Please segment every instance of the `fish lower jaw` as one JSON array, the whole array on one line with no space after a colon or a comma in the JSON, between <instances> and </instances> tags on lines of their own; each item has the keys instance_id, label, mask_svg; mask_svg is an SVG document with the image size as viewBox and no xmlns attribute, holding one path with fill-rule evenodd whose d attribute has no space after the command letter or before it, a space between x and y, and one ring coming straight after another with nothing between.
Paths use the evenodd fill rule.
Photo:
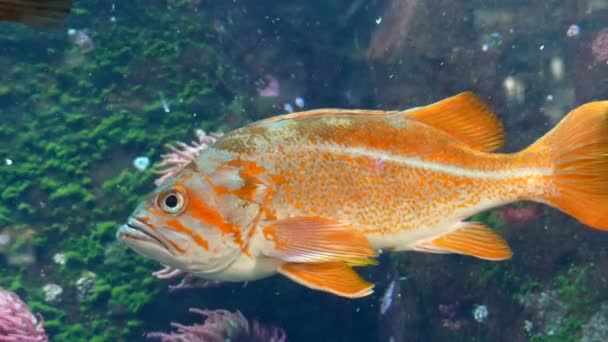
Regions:
<instances>
[{"instance_id":1,"label":"fish lower jaw","mask_svg":"<svg viewBox=\"0 0 608 342\"><path fill-rule=\"evenodd\" d=\"M128 225L122 225L118 230L116 234L116 238L142 254L147 255L148 253L139 250L160 250L173 256L173 252L163 243L159 240L153 236L147 233L135 228Z\"/></svg>"}]
</instances>

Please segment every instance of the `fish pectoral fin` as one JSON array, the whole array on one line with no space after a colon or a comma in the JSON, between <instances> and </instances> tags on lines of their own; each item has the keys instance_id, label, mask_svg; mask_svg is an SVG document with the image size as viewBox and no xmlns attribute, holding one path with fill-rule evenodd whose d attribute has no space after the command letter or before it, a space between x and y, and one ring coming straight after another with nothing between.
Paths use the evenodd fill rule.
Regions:
<instances>
[{"instance_id":1,"label":"fish pectoral fin","mask_svg":"<svg viewBox=\"0 0 608 342\"><path fill-rule=\"evenodd\" d=\"M296 217L265 222L260 226L265 241L262 252L267 256L279 259L287 262L302 263L322 263L340 261L352 266L362 266L375 264L373 257L377 256L377 252L371 245L365 236L349 225L335 220L316 217Z\"/></svg>"},{"instance_id":2,"label":"fish pectoral fin","mask_svg":"<svg viewBox=\"0 0 608 342\"><path fill-rule=\"evenodd\" d=\"M286 263L279 267L279 273L296 282L309 288L335 294L343 297L354 298L364 297L373 293L374 284L368 282L363 279L347 264L343 262L329 262L325 263Z\"/></svg>"},{"instance_id":3,"label":"fish pectoral fin","mask_svg":"<svg viewBox=\"0 0 608 342\"><path fill-rule=\"evenodd\" d=\"M418 244L416 249L423 251L441 253L455 253L468 255L487 260L503 260L508 259L512 256L512 252L509 246L505 240L490 228L483 224L478 222L461 222L462 227L451 232L428 241L423 242Z\"/></svg>"},{"instance_id":4,"label":"fish pectoral fin","mask_svg":"<svg viewBox=\"0 0 608 342\"><path fill-rule=\"evenodd\" d=\"M427 106L416 108L402 112L409 117L432 126L443 131L460 140L472 148L483 151L492 151L502 146L505 140L503 126L492 111L476 96L470 92L464 92L459 94Z\"/></svg>"}]
</instances>

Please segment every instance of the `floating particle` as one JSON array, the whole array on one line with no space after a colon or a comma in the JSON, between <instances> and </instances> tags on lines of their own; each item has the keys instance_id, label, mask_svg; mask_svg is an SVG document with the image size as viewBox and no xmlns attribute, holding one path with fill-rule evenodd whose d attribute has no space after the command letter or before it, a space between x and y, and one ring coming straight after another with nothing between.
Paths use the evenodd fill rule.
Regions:
<instances>
[{"instance_id":1,"label":"floating particle","mask_svg":"<svg viewBox=\"0 0 608 342\"><path fill-rule=\"evenodd\" d=\"M136 158L133 160L133 165L137 170L142 171L146 170L149 166L150 165L150 161L148 157L145 156L141 156Z\"/></svg>"},{"instance_id":2,"label":"floating particle","mask_svg":"<svg viewBox=\"0 0 608 342\"><path fill-rule=\"evenodd\" d=\"M486 52L492 50L494 50L498 48L502 45L503 41L502 35L498 32L493 32L491 33L482 35L481 38L481 47L482 51Z\"/></svg>"},{"instance_id":3,"label":"floating particle","mask_svg":"<svg viewBox=\"0 0 608 342\"><path fill-rule=\"evenodd\" d=\"M295 100L295 105L300 108L303 108L305 105L305 100L301 97L296 97Z\"/></svg>"},{"instance_id":4,"label":"floating particle","mask_svg":"<svg viewBox=\"0 0 608 342\"><path fill-rule=\"evenodd\" d=\"M487 307L488 306L483 305L480 305L476 306L473 312L473 316L476 321L480 323L481 323L485 322L489 314Z\"/></svg>"},{"instance_id":5,"label":"floating particle","mask_svg":"<svg viewBox=\"0 0 608 342\"><path fill-rule=\"evenodd\" d=\"M8 167L9 166L13 164L13 161L11 159L7 158L5 158L5 163Z\"/></svg>"},{"instance_id":6,"label":"floating particle","mask_svg":"<svg viewBox=\"0 0 608 342\"><path fill-rule=\"evenodd\" d=\"M378 24L379 25L382 21L382 17L377 17L375 21L377 25Z\"/></svg>"},{"instance_id":7,"label":"floating particle","mask_svg":"<svg viewBox=\"0 0 608 342\"><path fill-rule=\"evenodd\" d=\"M283 107L286 112L290 113L294 112L294 108L292 104L288 103L285 103Z\"/></svg>"},{"instance_id":8,"label":"floating particle","mask_svg":"<svg viewBox=\"0 0 608 342\"><path fill-rule=\"evenodd\" d=\"M581 30L579 26L575 24L574 24L570 26L566 32L566 35L569 37L574 37L579 35Z\"/></svg>"},{"instance_id":9,"label":"floating particle","mask_svg":"<svg viewBox=\"0 0 608 342\"><path fill-rule=\"evenodd\" d=\"M499 32L493 32L491 33L487 33L482 35L481 38L481 51L486 52L497 49L501 46L503 41L502 36Z\"/></svg>"}]
</instances>

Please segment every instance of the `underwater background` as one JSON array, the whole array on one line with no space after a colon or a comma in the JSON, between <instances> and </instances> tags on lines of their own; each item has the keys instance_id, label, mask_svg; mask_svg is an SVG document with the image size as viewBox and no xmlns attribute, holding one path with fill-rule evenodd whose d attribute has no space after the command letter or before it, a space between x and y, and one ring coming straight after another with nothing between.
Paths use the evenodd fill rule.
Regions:
<instances>
[{"instance_id":1,"label":"underwater background","mask_svg":"<svg viewBox=\"0 0 608 342\"><path fill-rule=\"evenodd\" d=\"M171 330L170 322L201 323L201 316L187 312L189 308L239 310L246 318L283 329L289 341L608 341L608 236L546 206L528 203L517 204L478 215L505 236L515 253L510 261L490 262L465 256L413 253L383 254L380 265L360 271L377 284L374 296L350 300L307 289L278 276L244 284L225 284L214 288L170 289L177 281L160 280L151 275L161 266L116 243L115 232L142 198L154 188L153 163L158 163L167 143L195 140L195 129L226 132L256 120L291 111L324 107L402 109L425 105L466 90L472 90L491 107L505 124L508 141L505 151L518 151L542 135L571 109L588 101L608 98L608 0L489 1L461 0L208 1L204 0L74 1L72 12L62 29L38 29L2 21L0 28L0 287L18 294L34 313L41 313L50 341L144 341L146 332Z\"/></svg>"}]
</instances>

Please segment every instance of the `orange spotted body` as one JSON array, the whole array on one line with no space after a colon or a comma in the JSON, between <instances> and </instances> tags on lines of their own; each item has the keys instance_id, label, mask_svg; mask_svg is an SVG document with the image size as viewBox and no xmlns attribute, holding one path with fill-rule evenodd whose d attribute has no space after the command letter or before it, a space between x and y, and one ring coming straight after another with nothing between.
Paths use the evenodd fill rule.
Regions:
<instances>
[{"instance_id":1,"label":"orange spotted body","mask_svg":"<svg viewBox=\"0 0 608 342\"><path fill-rule=\"evenodd\" d=\"M599 229L608 229L608 183L602 173L608 170L608 102L596 102L581 107L568 116L553 130L529 148L514 154L492 153L504 142L502 127L493 114L473 94L464 93L432 105L401 112L350 110L317 110L270 118L231 132L217 141L181 172L160 186L134 213L117 236L140 253L157 259L163 264L213 280L247 281L279 273L308 287L348 297L358 297L370 294L373 286L360 278L351 267L371 264L378 249L423 251L437 253L460 253L490 260L508 259L512 253L506 242L483 223L464 221L469 217L487 209L522 200L531 200L550 204Z\"/></svg>"},{"instance_id":2,"label":"orange spotted body","mask_svg":"<svg viewBox=\"0 0 608 342\"><path fill-rule=\"evenodd\" d=\"M322 217L348 223L367 237L374 248L388 248L397 250L416 249L416 242L423 238L432 237L445 228L443 224L457 222L487 208L540 194L545 188L544 182L536 182L536 186L531 186L531 177L541 177L550 170L541 166L526 170L526 164L517 156L491 154L473 150L450 136L427 125L394 114L401 127L386 135L393 127L383 125L346 142L325 139L319 141L314 131L309 135L301 131L280 126L282 147L275 152L273 138L263 140L267 147L258 145L252 155L241 154L240 158L253 161L268 172L262 181L275 193L264 204L268 209L266 220L275 217ZM343 130L348 131L373 126L374 121L383 121L387 118L370 117L365 119L359 118L353 122L346 119L343 125L354 125ZM316 122L309 123L314 127L325 126L329 128L336 123ZM399 146L399 149L385 149L386 145ZM421 146L428 146L428 151L421 151Z\"/></svg>"}]
</instances>

